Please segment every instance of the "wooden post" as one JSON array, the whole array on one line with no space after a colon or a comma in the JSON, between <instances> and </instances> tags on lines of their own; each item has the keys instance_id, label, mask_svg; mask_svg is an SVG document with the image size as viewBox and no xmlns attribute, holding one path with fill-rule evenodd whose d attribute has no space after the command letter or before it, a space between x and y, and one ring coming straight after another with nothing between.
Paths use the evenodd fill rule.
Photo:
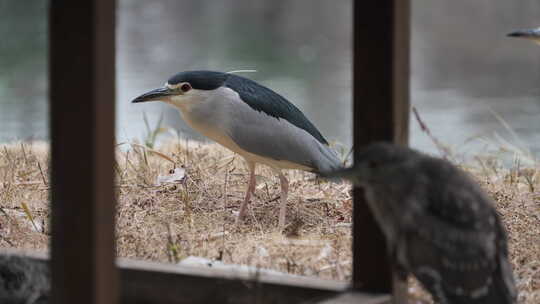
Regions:
<instances>
[{"instance_id":1,"label":"wooden post","mask_svg":"<svg viewBox=\"0 0 540 304\"><path fill-rule=\"evenodd\" d=\"M117 271L115 266L114 233L115 194L113 189L115 93L115 0L72 1L52 0L50 4L49 19L50 39L49 67L51 158L52 165L51 176L52 229L52 303L93 303L108 304L117 302Z\"/></svg>"},{"instance_id":2,"label":"wooden post","mask_svg":"<svg viewBox=\"0 0 540 304\"><path fill-rule=\"evenodd\" d=\"M408 144L409 84L409 38L410 0L370 0L368 1L354 1L354 65L353 82L354 104L354 137L355 159L364 145L375 141L389 141L404 145ZM391 272L386 256L384 238L364 200L361 189L354 189L353 232L353 288L370 292L391 292Z\"/></svg>"}]
</instances>

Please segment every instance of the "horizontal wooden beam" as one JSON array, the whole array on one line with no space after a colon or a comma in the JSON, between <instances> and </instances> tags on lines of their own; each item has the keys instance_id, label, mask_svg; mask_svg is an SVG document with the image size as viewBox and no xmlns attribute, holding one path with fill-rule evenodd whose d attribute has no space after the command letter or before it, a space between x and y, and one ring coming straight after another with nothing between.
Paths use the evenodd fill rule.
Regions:
<instances>
[{"instance_id":1,"label":"horizontal wooden beam","mask_svg":"<svg viewBox=\"0 0 540 304\"><path fill-rule=\"evenodd\" d=\"M121 303L157 303L161 304L176 303L326 303L344 303L337 296L348 290L350 283L289 275L278 275L263 273L232 272L227 270L174 265L125 259L118 258L117 262L120 272L120 295ZM0 255L12 255L25 256L34 263L48 263L48 254L11 249L0 249ZM375 296L363 293L356 293L353 298L362 300L355 303L372 304L382 303L387 297ZM332 302L322 302L327 300Z\"/></svg>"},{"instance_id":2,"label":"horizontal wooden beam","mask_svg":"<svg viewBox=\"0 0 540 304\"><path fill-rule=\"evenodd\" d=\"M347 283L309 278L254 273L250 274L233 272L215 269L172 265L120 259L117 263L121 270L121 303L278 303L300 303L317 301L334 296L348 287Z\"/></svg>"},{"instance_id":3,"label":"horizontal wooden beam","mask_svg":"<svg viewBox=\"0 0 540 304\"><path fill-rule=\"evenodd\" d=\"M391 303L391 299L389 295L372 295L364 293L358 292L347 292L325 300L318 303L319 304L356 304L360 303L365 304L386 304Z\"/></svg>"}]
</instances>

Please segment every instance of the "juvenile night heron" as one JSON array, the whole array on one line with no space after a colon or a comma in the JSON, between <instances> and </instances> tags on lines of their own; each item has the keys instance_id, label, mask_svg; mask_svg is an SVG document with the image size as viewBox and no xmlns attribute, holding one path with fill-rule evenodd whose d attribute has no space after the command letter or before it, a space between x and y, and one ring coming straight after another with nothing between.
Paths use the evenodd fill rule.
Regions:
<instances>
[{"instance_id":1,"label":"juvenile night heron","mask_svg":"<svg viewBox=\"0 0 540 304\"><path fill-rule=\"evenodd\" d=\"M51 303L50 298L50 292L51 284L49 267L46 263L29 258L15 255L0 255L0 303L9 303L42 304Z\"/></svg>"},{"instance_id":2,"label":"juvenile night heron","mask_svg":"<svg viewBox=\"0 0 540 304\"><path fill-rule=\"evenodd\" d=\"M281 203L279 215L279 227L283 229L285 222L288 187L288 181L280 169L297 169L314 172L323 172L340 168L340 162L336 155L330 148L327 141L299 109L279 94L251 80L234 74L211 71L185 71L172 76L163 87L153 90L138 97L132 101L134 103L159 100L178 108L185 122L198 132L239 154L246 160L250 174L246 195L239 209L238 220L242 220L245 215L248 203L255 188L255 167L257 163L268 165L279 175L281 186Z\"/></svg>"},{"instance_id":3,"label":"juvenile night heron","mask_svg":"<svg viewBox=\"0 0 540 304\"><path fill-rule=\"evenodd\" d=\"M533 41L538 44L540 44L540 26L539 28L531 29L518 30L508 34L508 36L513 37L528 39Z\"/></svg>"},{"instance_id":4,"label":"juvenile night heron","mask_svg":"<svg viewBox=\"0 0 540 304\"><path fill-rule=\"evenodd\" d=\"M515 302L516 292L511 266L508 260L507 239L505 230L489 197L468 175L444 160L424 155L408 148L400 147L385 143L375 143L363 149L352 168L324 174L328 177L343 177L351 180L354 184L364 188L366 200L384 234L387 243L388 255L400 279L405 281L407 273L412 273L432 295L437 303L466 304L478 303L493 304Z\"/></svg>"}]
</instances>

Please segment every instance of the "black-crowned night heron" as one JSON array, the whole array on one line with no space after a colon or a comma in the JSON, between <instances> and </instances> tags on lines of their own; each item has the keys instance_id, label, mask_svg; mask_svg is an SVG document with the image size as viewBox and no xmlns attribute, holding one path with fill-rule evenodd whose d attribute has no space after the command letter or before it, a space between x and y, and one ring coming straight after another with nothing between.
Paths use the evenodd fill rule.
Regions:
<instances>
[{"instance_id":1,"label":"black-crowned night heron","mask_svg":"<svg viewBox=\"0 0 540 304\"><path fill-rule=\"evenodd\" d=\"M279 94L251 80L234 74L211 71L185 71L171 77L163 87L153 90L138 97L132 103L159 100L178 108L185 122L198 132L239 154L246 160L250 175L245 198L239 209L238 220L242 219L245 215L248 202L255 188L255 167L257 163L268 165L279 174L281 186L281 204L279 216L279 227L283 229L285 222L288 187L288 181L280 169L297 169L314 172L330 171L340 168L340 163L335 153L329 148L328 143L317 129L300 110Z\"/></svg>"},{"instance_id":2,"label":"black-crowned night heron","mask_svg":"<svg viewBox=\"0 0 540 304\"><path fill-rule=\"evenodd\" d=\"M515 31L511 33L507 35L511 37L523 38L531 40L537 43L538 44L540 44L540 28L536 28L534 29L527 29Z\"/></svg>"},{"instance_id":3,"label":"black-crowned night heron","mask_svg":"<svg viewBox=\"0 0 540 304\"><path fill-rule=\"evenodd\" d=\"M491 303L514 303L517 296L511 266L508 261L507 239L505 230L490 198L470 176L447 161L425 155L410 149L385 143L375 143L364 148L355 160L354 168L323 174L328 177L343 177L351 180L354 184L364 188L366 200L386 238L389 258L392 262L401 280L406 280L406 273L412 273L433 296L437 303Z\"/></svg>"}]
</instances>

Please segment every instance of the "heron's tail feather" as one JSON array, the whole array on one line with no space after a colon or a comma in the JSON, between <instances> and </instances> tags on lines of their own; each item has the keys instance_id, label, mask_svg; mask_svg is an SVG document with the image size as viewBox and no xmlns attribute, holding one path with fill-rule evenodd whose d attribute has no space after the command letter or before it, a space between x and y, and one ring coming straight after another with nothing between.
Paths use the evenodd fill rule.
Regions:
<instances>
[{"instance_id":1,"label":"heron's tail feather","mask_svg":"<svg viewBox=\"0 0 540 304\"><path fill-rule=\"evenodd\" d=\"M355 171L354 171L353 167L349 168L339 168L332 170L318 172L321 177L332 179L349 179L349 180L354 178Z\"/></svg>"},{"instance_id":2,"label":"heron's tail feather","mask_svg":"<svg viewBox=\"0 0 540 304\"><path fill-rule=\"evenodd\" d=\"M483 299L477 303L494 304L511 304L516 303L517 297L517 293L514 280L511 266L506 256L500 256L499 263L497 270L494 274L492 278L493 281L489 288L486 296L482 298Z\"/></svg>"},{"instance_id":3,"label":"heron's tail feather","mask_svg":"<svg viewBox=\"0 0 540 304\"><path fill-rule=\"evenodd\" d=\"M319 172L318 174L322 177L330 180L336 182L338 182L344 179L348 180L353 182L353 184L359 185L358 171L354 168L356 167L345 168L341 167L333 170Z\"/></svg>"},{"instance_id":4,"label":"heron's tail feather","mask_svg":"<svg viewBox=\"0 0 540 304\"><path fill-rule=\"evenodd\" d=\"M318 153L319 156L316 161L315 166L315 173L332 172L338 170L343 169L343 166L337 155L335 151L334 151L328 146L319 143L319 151L322 153Z\"/></svg>"},{"instance_id":5,"label":"heron's tail feather","mask_svg":"<svg viewBox=\"0 0 540 304\"><path fill-rule=\"evenodd\" d=\"M502 256L500 258L499 264L496 270L492 275L490 284L480 290L478 295L456 295L455 293L447 292L446 295L446 303L465 304L512 304L516 303L517 297L517 293L512 272L511 267L506 257Z\"/></svg>"}]
</instances>

